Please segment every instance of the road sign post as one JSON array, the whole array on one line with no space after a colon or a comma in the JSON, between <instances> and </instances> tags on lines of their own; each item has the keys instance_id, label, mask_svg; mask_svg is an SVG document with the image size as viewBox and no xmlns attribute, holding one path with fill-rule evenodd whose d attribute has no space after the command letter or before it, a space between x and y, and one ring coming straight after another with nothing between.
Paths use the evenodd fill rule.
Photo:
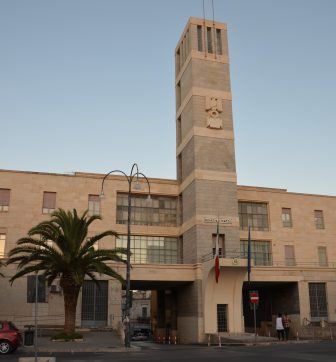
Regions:
<instances>
[{"instance_id":1,"label":"road sign post","mask_svg":"<svg viewBox=\"0 0 336 362\"><path fill-rule=\"evenodd\" d=\"M257 338L256 315L256 309L259 303L259 296L258 291L250 291L249 293L249 297L251 305L253 305L254 324L255 342Z\"/></svg>"}]
</instances>

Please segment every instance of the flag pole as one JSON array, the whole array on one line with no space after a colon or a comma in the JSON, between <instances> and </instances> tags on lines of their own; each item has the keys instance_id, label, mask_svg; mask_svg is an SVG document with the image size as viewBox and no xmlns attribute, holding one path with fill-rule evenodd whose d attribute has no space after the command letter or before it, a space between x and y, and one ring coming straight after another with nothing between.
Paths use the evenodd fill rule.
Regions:
<instances>
[{"instance_id":1,"label":"flag pole","mask_svg":"<svg viewBox=\"0 0 336 362\"><path fill-rule=\"evenodd\" d=\"M251 226L249 226L248 229L248 244L247 259L248 257L247 263L248 281L250 287L251 280L250 282L251 266Z\"/></svg>"},{"instance_id":2,"label":"flag pole","mask_svg":"<svg viewBox=\"0 0 336 362\"><path fill-rule=\"evenodd\" d=\"M217 222L216 239L215 256L215 273L216 283L218 283L219 276L220 272L219 257L219 215L218 213Z\"/></svg>"}]
</instances>

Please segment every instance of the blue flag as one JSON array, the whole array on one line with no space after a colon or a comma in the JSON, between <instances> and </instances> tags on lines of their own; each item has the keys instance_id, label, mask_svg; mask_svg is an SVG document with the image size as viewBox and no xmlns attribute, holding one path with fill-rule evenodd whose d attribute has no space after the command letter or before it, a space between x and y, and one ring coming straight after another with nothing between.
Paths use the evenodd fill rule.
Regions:
<instances>
[{"instance_id":1,"label":"blue flag","mask_svg":"<svg viewBox=\"0 0 336 362\"><path fill-rule=\"evenodd\" d=\"M248 281L250 283L251 265L251 230L250 232L251 228L249 225L248 232L248 242L247 259L248 259L247 262Z\"/></svg>"}]
</instances>

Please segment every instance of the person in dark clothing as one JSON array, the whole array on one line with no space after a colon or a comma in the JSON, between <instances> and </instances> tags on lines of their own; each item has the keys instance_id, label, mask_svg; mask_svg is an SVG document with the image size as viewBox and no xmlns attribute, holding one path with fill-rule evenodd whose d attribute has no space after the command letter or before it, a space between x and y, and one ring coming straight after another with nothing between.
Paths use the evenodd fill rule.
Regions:
<instances>
[{"instance_id":1,"label":"person in dark clothing","mask_svg":"<svg viewBox=\"0 0 336 362\"><path fill-rule=\"evenodd\" d=\"M283 319L283 323L284 331L285 340L288 340L289 339L290 325L291 321L287 313L285 313L282 319Z\"/></svg>"}]
</instances>

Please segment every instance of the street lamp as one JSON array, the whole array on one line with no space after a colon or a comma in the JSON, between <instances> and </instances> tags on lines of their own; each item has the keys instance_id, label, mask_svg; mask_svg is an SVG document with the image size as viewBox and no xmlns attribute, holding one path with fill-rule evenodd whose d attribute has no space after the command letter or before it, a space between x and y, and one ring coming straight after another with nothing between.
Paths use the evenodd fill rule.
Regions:
<instances>
[{"instance_id":1,"label":"street lamp","mask_svg":"<svg viewBox=\"0 0 336 362\"><path fill-rule=\"evenodd\" d=\"M130 306L131 302L130 297L130 267L131 269L130 260L131 250L130 246L131 234L131 202L132 184L134 180L136 183L134 188L137 190L141 190L141 186L139 182L139 176L143 177L146 181L148 186L148 200L150 200L151 191L150 190L150 184L148 178L141 172L139 170L137 163L133 163L129 176L124 172L120 170L113 170L105 175L102 181L100 196L102 198L105 196L104 191L104 183L107 177L113 173L120 173L125 176L128 183L128 205L127 228L127 252L126 275L126 303L124 317L127 322L126 321L125 334L125 347L130 347Z\"/></svg>"}]
</instances>

